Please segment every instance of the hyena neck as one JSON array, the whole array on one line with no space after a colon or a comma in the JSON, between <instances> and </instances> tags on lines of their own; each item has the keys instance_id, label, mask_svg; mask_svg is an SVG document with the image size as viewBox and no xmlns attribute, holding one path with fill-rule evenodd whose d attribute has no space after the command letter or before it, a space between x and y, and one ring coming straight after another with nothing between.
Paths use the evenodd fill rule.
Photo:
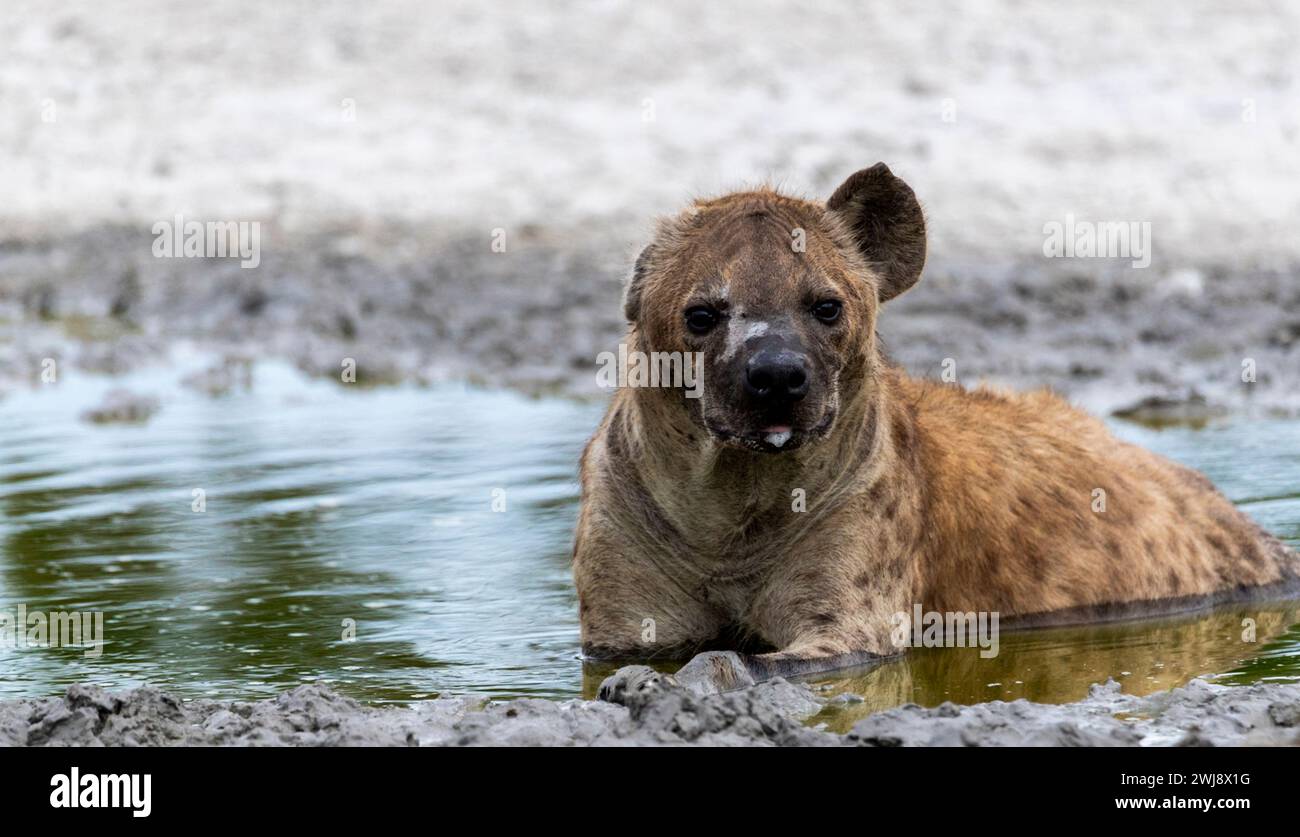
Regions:
<instances>
[{"instance_id":1,"label":"hyena neck","mask_svg":"<svg viewBox=\"0 0 1300 837\"><path fill-rule=\"evenodd\" d=\"M740 450L722 444L693 422L679 403L673 403L663 390L623 389L617 431L628 441L624 448L640 482L666 522L705 551L725 552L746 541L772 541L774 545L828 516L875 482L894 478L890 471L898 461L896 432L891 432L892 423L907 418L894 403L893 386L874 386L843 403L832 432L823 439L787 453L769 454Z\"/></svg>"}]
</instances>

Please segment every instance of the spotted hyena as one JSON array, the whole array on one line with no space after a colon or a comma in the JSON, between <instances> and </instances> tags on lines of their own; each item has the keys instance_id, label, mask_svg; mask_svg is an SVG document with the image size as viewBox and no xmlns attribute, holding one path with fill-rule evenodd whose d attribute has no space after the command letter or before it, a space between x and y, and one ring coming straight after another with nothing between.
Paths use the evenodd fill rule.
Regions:
<instances>
[{"instance_id":1,"label":"spotted hyena","mask_svg":"<svg viewBox=\"0 0 1300 837\"><path fill-rule=\"evenodd\" d=\"M1199 608L1233 597L1294 593L1300 568L1297 555L1235 508L1204 476L1114 437L1102 423L1048 392L1011 393L914 379L883 357L875 329L880 307L918 282L926 256L925 220L912 190L881 163L850 176L824 205L761 189L698 202L665 221L639 258L625 296L628 345L639 351L703 353L703 389L694 399L673 388L619 389L581 460L582 506L573 553L583 649L591 657L641 658L723 650L743 652L709 657L702 665L733 679L838 668L898 653L894 616L919 606L938 612L995 612L1014 622L1060 622Z\"/></svg>"}]
</instances>

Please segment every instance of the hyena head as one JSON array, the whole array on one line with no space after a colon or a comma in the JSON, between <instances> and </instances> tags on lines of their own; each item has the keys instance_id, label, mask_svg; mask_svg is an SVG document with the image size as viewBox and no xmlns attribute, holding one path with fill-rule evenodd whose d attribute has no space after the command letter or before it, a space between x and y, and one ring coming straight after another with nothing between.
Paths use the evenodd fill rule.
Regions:
<instances>
[{"instance_id":1,"label":"hyena head","mask_svg":"<svg viewBox=\"0 0 1300 837\"><path fill-rule=\"evenodd\" d=\"M874 331L878 306L911 287L919 279L926 253L924 218L912 190L882 163L849 176L824 205L765 190L742 192L698 202L675 217L661 220L656 236L639 257L623 303L633 342L641 351L702 353L703 381L701 397L680 399L692 420L723 444L764 453L788 452L828 436L843 404L874 385L880 364Z\"/></svg>"}]
</instances>

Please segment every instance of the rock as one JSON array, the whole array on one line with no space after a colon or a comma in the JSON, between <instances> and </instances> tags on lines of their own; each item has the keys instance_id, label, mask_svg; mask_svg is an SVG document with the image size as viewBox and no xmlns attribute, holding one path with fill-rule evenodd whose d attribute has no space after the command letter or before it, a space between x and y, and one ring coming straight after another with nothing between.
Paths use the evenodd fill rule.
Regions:
<instances>
[{"instance_id":1,"label":"rock","mask_svg":"<svg viewBox=\"0 0 1300 837\"><path fill-rule=\"evenodd\" d=\"M1282 727L1293 727L1300 724L1300 702L1275 703L1268 706L1268 715L1273 724Z\"/></svg>"},{"instance_id":2,"label":"rock","mask_svg":"<svg viewBox=\"0 0 1300 837\"><path fill-rule=\"evenodd\" d=\"M82 419L94 423L146 423L158 410L160 405L156 398L137 394L123 388L116 388L108 392L100 404L83 412Z\"/></svg>"},{"instance_id":3,"label":"rock","mask_svg":"<svg viewBox=\"0 0 1300 837\"><path fill-rule=\"evenodd\" d=\"M1113 411L1114 416L1140 422L1153 424L1174 423L1195 423L1204 421L1219 413L1207 403L1204 396L1193 388L1185 393L1174 395L1152 395L1144 397L1129 405L1121 407Z\"/></svg>"}]
</instances>

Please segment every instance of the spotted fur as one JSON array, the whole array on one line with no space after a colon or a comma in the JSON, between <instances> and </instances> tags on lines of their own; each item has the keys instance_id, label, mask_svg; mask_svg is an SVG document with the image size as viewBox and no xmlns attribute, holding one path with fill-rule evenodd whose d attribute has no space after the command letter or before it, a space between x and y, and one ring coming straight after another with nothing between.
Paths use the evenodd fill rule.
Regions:
<instances>
[{"instance_id":1,"label":"spotted fur","mask_svg":"<svg viewBox=\"0 0 1300 837\"><path fill-rule=\"evenodd\" d=\"M759 676L802 673L894 654L890 617L919 603L928 611L992 611L1027 624L1101 619L1189 609L1245 596L1295 592L1300 569L1298 556L1239 511L1201 475L1114 437L1102 423L1045 390L1019 394L911 378L886 360L875 336L880 303L907 290L919 277L925 256L925 221L910 189L881 164L853 175L825 205L762 189L700 202L662 223L638 261L625 299L629 346L648 351L706 349L705 397L696 403L669 389L618 390L581 461L582 502L574 550L583 650L593 657L649 658L727 647L756 653L748 663ZM834 413L831 425L795 449L775 454L756 451L716 433L716 427L744 422L745 414L728 396L726 334L704 345L682 327L683 307L703 295L731 306L734 321L799 311L811 288L832 289L844 300L844 321L831 331L800 325L821 382L815 409ZM793 229L807 236L803 253L789 247ZM794 490L804 491L806 510L794 510Z\"/></svg>"}]
</instances>

